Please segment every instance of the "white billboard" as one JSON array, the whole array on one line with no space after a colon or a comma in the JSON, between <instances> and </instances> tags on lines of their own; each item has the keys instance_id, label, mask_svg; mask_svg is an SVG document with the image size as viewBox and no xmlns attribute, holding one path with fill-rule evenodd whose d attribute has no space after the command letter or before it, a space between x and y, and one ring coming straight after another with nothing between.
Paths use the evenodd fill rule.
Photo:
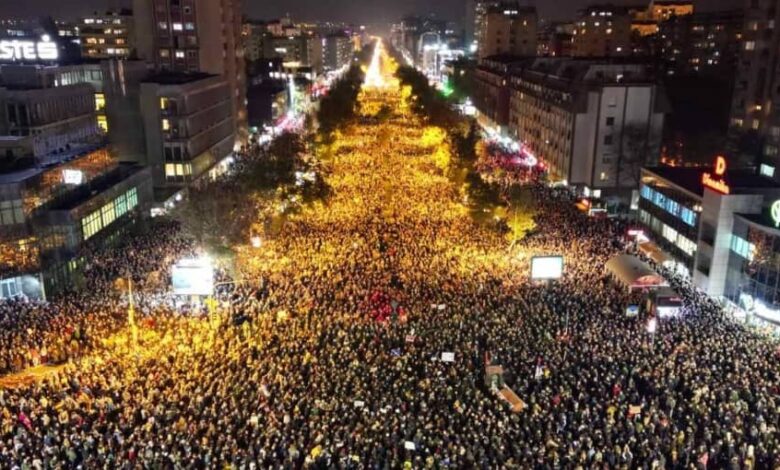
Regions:
<instances>
[{"instance_id":1,"label":"white billboard","mask_svg":"<svg viewBox=\"0 0 780 470\"><path fill-rule=\"evenodd\" d=\"M551 280L561 278L563 274L563 256L539 256L531 258L531 278L534 280Z\"/></svg>"},{"instance_id":2,"label":"white billboard","mask_svg":"<svg viewBox=\"0 0 780 470\"><path fill-rule=\"evenodd\" d=\"M177 295L190 295L208 296L212 295L214 290L214 270L210 260L202 258L197 259L183 259L173 266L172 271L172 281L173 293Z\"/></svg>"}]
</instances>

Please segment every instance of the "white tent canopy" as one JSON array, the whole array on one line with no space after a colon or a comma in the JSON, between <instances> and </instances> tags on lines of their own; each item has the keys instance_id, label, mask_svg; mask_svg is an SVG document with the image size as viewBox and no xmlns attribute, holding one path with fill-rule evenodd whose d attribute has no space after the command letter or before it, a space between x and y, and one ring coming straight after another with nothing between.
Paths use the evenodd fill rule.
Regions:
<instances>
[{"instance_id":1,"label":"white tent canopy","mask_svg":"<svg viewBox=\"0 0 780 470\"><path fill-rule=\"evenodd\" d=\"M654 271L649 265L633 255L622 254L612 258L607 262L605 267L607 272L619 283L629 289L657 288L667 285L663 277Z\"/></svg>"}]
</instances>

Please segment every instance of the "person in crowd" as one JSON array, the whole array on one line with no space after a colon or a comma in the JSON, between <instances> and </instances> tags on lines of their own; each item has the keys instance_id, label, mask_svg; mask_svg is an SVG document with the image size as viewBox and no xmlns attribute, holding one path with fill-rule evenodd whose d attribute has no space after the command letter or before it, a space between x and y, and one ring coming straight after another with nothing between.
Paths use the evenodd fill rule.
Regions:
<instances>
[{"instance_id":1,"label":"person in crowd","mask_svg":"<svg viewBox=\"0 0 780 470\"><path fill-rule=\"evenodd\" d=\"M0 390L0 467L18 469L135 468L329 468L688 469L780 469L780 381L777 344L734 322L715 304L679 278L672 281L686 301L683 316L661 321L655 335L647 335L644 320L625 317L625 305L633 299L604 274L605 261L627 247L624 222L588 218L577 210L569 193L539 184L532 187L538 211L535 231L510 247L501 233L474 220L462 206L462 195L418 142L421 132L415 117L398 115L366 121L344 132L335 145L331 173L332 198L325 207L304 208L261 248L264 254L238 260L243 281L219 288L220 307L209 318L184 315L165 295L169 262L195 250L176 223L156 224L148 235L131 239L126 246L91 253L85 275L88 289L46 302L9 301L0 305L0 370L9 374L32 366L31 350L41 362L65 364L61 371L33 383ZM559 282L537 283L528 278L529 259L536 254L564 254L567 272ZM136 285L140 328L138 343L127 340L125 293L113 288L116 278L130 276ZM527 405L515 414L484 380L487 364L503 365L505 382ZM361 96L397 109L398 93L390 89ZM454 362L441 360L444 352L454 353ZM160 282L151 278L149 272L163 272Z\"/></svg>"}]
</instances>

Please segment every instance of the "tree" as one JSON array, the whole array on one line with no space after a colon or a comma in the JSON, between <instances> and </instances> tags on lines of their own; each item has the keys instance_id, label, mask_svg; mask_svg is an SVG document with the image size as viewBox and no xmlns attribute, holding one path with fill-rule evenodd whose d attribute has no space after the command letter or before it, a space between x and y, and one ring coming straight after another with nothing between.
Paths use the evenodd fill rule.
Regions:
<instances>
[{"instance_id":1,"label":"tree","mask_svg":"<svg viewBox=\"0 0 780 470\"><path fill-rule=\"evenodd\" d=\"M172 213L173 218L179 221L185 231L210 252L216 254L230 254L235 246L247 244L254 225L265 220L278 194L290 195L298 190L306 201L327 196L328 188L323 182L314 181L300 188L296 187L296 172L310 170L310 165L304 157L306 146L300 135L292 133L284 133L273 141L267 153L251 155L242 159L234 174L220 178L216 181L192 187L189 193L187 202L178 206Z\"/></svg>"},{"instance_id":2,"label":"tree","mask_svg":"<svg viewBox=\"0 0 780 470\"><path fill-rule=\"evenodd\" d=\"M483 208L486 206L499 204L500 191L496 185L484 181L477 171L471 171L466 176L467 192L471 205L477 208Z\"/></svg>"},{"instance_id":3,"label":"tree","mask_svg":"<svg viewBox=\"0 0 780 470\"><path fill-rule=\"evenodd\" d=\"M532 193L526 188L518 186L513 186L508 192L508 208L507 225L509 229L507 237L512 244L524 238L530 232L535 229L536 225L535 219L536 215L536 206L534 202Z\"/></svg>"},{"instance_id":4,"label":"tree","mask_svg":"<svg viewBox=\"0 0 780 470\"><path fill-rule=\"evenodd\" d=\"M455 150L455 155L459 162L463 163L470 162L474 162L477 158L476 147L481 138L478 127L475 120L471 120L468 125L466 130L460 129L455 129L449 134L452 141L452 146Z\"/></svg>"},{"instance_id":5,"label":"tree","mask_svg":"<svg viewBox=\"0 0 780 470\"><path fill-rule=\"evenodd\" d=\"M358 97L364 77L359 65L354 64L349 70L344 77L335 83L327 95L321 100L319 109L317 113L317 117L320 127L320 131L323 136L330 136L330 134L354 118L356 114L355 109Z\"/></svg>"},{"instance_id":6,"label":"tree","mask_svg":"<svg viewBox=\"0 0 780 470\"><path fill-rule=\"evenodd\" d=\"M190 192L187 202L178 206L171 215L181 223L183 230L195 239L199 244L210 252L220 255L229 254L236 245L246 244L249 237L252 224L257 220L258 213L254 200L254 195L249 195L236 188L224 183L210 185L206 188L193 188Z\"/></svg>"}]
</instances>

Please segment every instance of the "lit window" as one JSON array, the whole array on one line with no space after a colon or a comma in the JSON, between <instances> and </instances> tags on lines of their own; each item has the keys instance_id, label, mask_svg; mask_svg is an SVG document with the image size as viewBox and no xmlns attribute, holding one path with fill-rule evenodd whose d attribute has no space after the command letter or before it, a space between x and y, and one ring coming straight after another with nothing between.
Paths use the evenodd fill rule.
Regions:
<instances>
[{"instance_id":1,"label":"lit window","mask_svg":"<svg viewBox=\"0 0 780 470\"><path fill-rule=\"evenodd\" d=\"M170 122L169 120L164 118L163 120L162 118L162 130L165 131L169 131L170 129Z\"/></svg>"},{"instance_id":2,"label":"lit window","mask_svg":"<svg viewBox=\"0 0 780 470\"><path fill-rule=\"evenodd\" d=\"M606 181L608 178L608 176L606 172L601 172L600 175L600 180L602 181Z\"/></svg>"},{"instance_id":3,"label":"lit window","mask_svg":"<svg viewBox=\"0 0 780 470\"><path fill-rule=\"evenodd\" d=\"M105 133L109 132L108 131L108 124L107 117L104 115L98 115L96 119L97 122L97 126Z\"/></svg>"},{"instance_id":4,"label":"lit window","mask_svg":"<svg viewBox=\"0 0 780 470\"><path fill-rule=\"evenodd\" d=\"M756 50L755 49L755 41L746 41L744 46L745 50L750 51Z\"/></svg>"},{"instance_id":5,"label":"lit window","mask_svg":"<svg viewBox=\"0 0 780 470\"><path fill-rule=\"evenodd\" d=\"M173 23L172 25L172 29L175 31L182 31L183 29L183 27L182 23Z\"/></svg>"},{"instance_id":6,"label":"lit window","mask_svg":"<svg viewBox=\"0 0 780 470\"><path fill-rule=\"evenodd\" d=\"M11 201L0 201L0 225L12 225L24 223L25 218L22 206L22 201L19 199Z\"/></svg>"},{"instance_id":7,"label":"lit window","mask_svg":"<svg viewBox=\"0 0 780 470\"><path fill-rule=\"evenodd\" d=\"M102 93L96 93L95 96L95 109L96 111L100 111L104 109L106 104L105 99L105 95Z\"/></svg>"},{"instance_id":8,"label":"lit window","mask_svg":"<svg viewBox=\"0 0 780 470\"><path fill-rule=\"evenodd\" d=\"M97 210L82 219L82 225L83 239L86 240L90 238L100 231L103 227L102 222L101 211Z\"/></svg>"},{"instance_id":9,"label":"lit window","mask_svg":"<svg viewBox=\"0 0 780 470\"><path fill-rule=\"evenodd\" d=\"M133 188L126 192L127 205L127 209L128 211L133 209L134 208L138 205L137 192L137 188Z\"/></svg>"},{"instance_id":10,"label":"lit window","mask_svg":"<svg viewBox=\"0 0 780 470\"><path fill-rule=\"evenodd\" d=\"M105 205L101 210L102 214L103 226L105 227L111 224L116 219L115 206L113 201Z\"/></svg>"},{"instance_id":11,"label":"lit window","mask_svg":"<svg viewBox=\"0 0 780 470\"><path fill-rule=\"evenodd\" d=\"M165 30L169 27L168 26L167 22L162 21L158 23L159 30L160 29Z\"/></svg>"},{"instance_id":12,"label":"lit window","mask_svg":"<svg viewBox=\"0 0 780 470\"><path fill-rule=\"evenodd\" d=\"M168 58L170 55L170 51L167 49L162 49L158 52L160 53L160 57L164 58Z\"/></svg>"},{"instance_id":13,"label":"lit window","mask_svg":"<svg viewBox=\"0 0 780 470\"><path fill-rule=\"evenodd\" d=\"M116 218L122 217L127 211L127 201L126 194L122 194L115 199L114 202Z\"/></svg>"},{"instance_id":14,"label":"lit window","mask_svg":"<svg viewBox=\"0 0 780 470\"><path fill-rule=\"evenodd\" d=\"M688 225L692 227L696 226L696 219L697 217L695 212L687 208L683 207L681 211L681 219Z\"/></svg>"},{"instance_id":15,"label":"lit window","mask_svg":"<svg viewBox=\"0 0 780 470\"><path fill-rule=\"evenodd\" d=\"M165 97L161 97L160 100L160 108L161 110L165 110L168 109L169 101L169 99Z\"/></svg>"},{"instance_id":16,"label":"lit window","mask_svg":"<svg viewBox=\"0 0 780 470\"><path fill-rule=\"evenodd\" d=\"M676 243L678 235L678 232L669 226L665 224L663 226L662 233L663 237L670 241L674 243Z\"/></svg>"},{"instance_id":17,"label":"lit window","mask_svg":"<svg viewBox=\"0 0 780 470\"><path fill-rule=\"evenodd\" d=\"M735 253L749 261L753 260L755 251L756 249L754 244L748 242L744 239L736 235L732 235L731 242L731 250Z\"/></svg>"},{"instance_id":18,"label":"lit window","mask_svg":"<svg viewBox=\"0 0 780 470\"><path fill-rule=\"evenodd\" d=\"M185 56L185 52L183 51L177 50L175 53L175 57L178 58L184 58Z\"/></svg>"}]
</instances>

